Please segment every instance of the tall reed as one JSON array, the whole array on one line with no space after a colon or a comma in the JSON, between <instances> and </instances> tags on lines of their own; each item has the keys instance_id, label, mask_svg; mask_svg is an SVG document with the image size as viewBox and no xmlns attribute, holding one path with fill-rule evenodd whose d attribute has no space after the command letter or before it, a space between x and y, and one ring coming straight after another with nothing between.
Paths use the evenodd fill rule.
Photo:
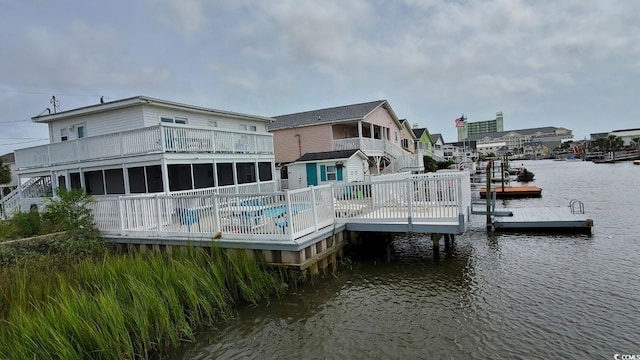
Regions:
<instances>
[{"instance_id":1,"label":"tall reed","mask_svg":"<svg viewBox=\"0 0 640 360\"><path fill-rule=\"evenodd\" d=\"M257 302L273 294L280 295L284 289L282 277L268 272L244 251L213 248L191 248L170 255L160 254L122 256L107 254L98 261L87 259L71 265L56 274L42 272L27 274L27 269L19 268L4 273L14 276L6 283L12 283L12 287L0 289L0 297L3 310L0 314L0 358L15 359L35 358L84 359L90 358L101 359L146 358L151 354L176 345L183 339L193 339L196 326L225 319L235 304L242 301Z\"/></svg>"}]
</instances>

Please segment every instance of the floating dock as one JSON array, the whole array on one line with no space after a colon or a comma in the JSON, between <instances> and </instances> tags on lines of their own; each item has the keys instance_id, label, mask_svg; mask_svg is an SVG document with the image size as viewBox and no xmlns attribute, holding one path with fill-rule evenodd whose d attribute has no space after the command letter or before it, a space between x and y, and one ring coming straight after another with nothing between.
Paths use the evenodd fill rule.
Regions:
<instances>
[{"instance_id":1,"label":"floating dock","mask_svg":"<svg viewBox=\"0 0 640 360\"><path fill-rule=\"evenodd\" d=\"M593 220L586 218L584 213L572 211L572 207L542 207L538 208L512 208L507 210L512 216L493 216L492 224L495 231L526 232L559 232L572 233L591 234L591 230L593 225Z\"/></svg>"},{"instance_id":2,"label":"floating dock","mask_svg":"<svg viewBox=\"0 0 640 360\"><path fill-rule=\"evenodd\" d=\"M542 188L535 186L508 186L503 187L501 186L491 187L491 192L496 194L496 198L513 198L536 197L541 197ZM484 187L479 190L481 199L485 199L487 190Z\"/></svg>"}]
</instances>

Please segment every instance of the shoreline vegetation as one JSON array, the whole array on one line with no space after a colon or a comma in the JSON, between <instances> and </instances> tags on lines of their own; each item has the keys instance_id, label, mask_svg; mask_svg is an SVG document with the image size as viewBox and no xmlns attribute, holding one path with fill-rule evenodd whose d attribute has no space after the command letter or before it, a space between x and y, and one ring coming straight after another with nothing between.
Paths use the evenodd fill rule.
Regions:
<instances>
[{"instance_id":1,"label":"shoreline vegetation","mask_svg":"<svg viewBox=\"0 0 640 360\"><path fill-rule=\"evenodd\" d=\"M72 251L55 254L29 255L16 263L0 267L0 359L52 358L69 359L104 359L147 358L177 345L184 340L193 340L195 328L228 319L235 306L241 303L257 303L274 295L281 296L286 289L284 273L270 272L243 250L226 250L214 247L204 248L188 247L170 254L155 253L151 254L117 255L98 239L70 239Z\"/></svg>"},{"instance_id":2,"label":"shoreline vegetation","mask_svg":"<svg viewBox=\"0 0 640 360\"><path fill-rule=\"evenodd\" d=\"M168 253L130 254L116 254L113 246L103 241L93 227L87 225L93 219L76 216L74 221L64 218L56 220L60 224L65 223L66 232L26 242L0 243L0 359L114 359L154 357L184 341L193 340L197 328L225 320L231 316L235 306L244 303L254 304L274 296L282 296L286 290L289 280L285 271L268 269L262 261L245 250L233 250L210 247L184 247ZM77 204L76 200L44 216L55 217L63 213L72 214L68 206ZM74 208L83 214L84 205ZM30 216L34 222L38 213Z\"/></svg>"}]
</instances>

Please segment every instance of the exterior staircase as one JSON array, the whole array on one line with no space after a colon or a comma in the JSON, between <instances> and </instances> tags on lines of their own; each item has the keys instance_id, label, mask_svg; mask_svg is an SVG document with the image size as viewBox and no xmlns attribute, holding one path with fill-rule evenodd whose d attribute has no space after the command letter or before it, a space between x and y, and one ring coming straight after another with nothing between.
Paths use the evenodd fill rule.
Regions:
<instances>
[{"instance_id":1,"label":"exterior staircase","mask_svg":"<svg viewBox=\"0 0 640 360\"><path fill-rule=\"evenodd\" d=\"M20 191L22 191L22 198L38 198L52 195L51 182L51 178L47 176L45 177L35 177L30 179L26 182L1 199L0 200L0 217L7 219L11 218L15 213L21 211L21 202Z\"/></svg>"}]
</instances>

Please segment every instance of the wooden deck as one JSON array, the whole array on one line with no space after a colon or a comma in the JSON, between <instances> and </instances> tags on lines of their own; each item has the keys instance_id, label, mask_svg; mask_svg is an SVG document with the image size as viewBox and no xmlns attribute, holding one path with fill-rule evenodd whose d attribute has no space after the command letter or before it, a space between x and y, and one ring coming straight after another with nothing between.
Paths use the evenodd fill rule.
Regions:
<instances>
[{"instance_id":1,"label":"wooden deck","mask_svg":"<svg viewBox=\"0 0 640 360\"><path fill-rule=\"evenodd\" d=\"M593 220L586 218L584 214L580 213L572 213L571 207L542 207L538 208L512 208L508 210L513 216L493 216L493 226L496 231L529 232L557 232L580 233L590 234L593 224Z\"/></svg>"},{"instance_id":2,"label":"wooden deck","mask_svg":"<svg viewBox=\"0 0 640 360\"><path fill-rule=\"evenodd\" d=\"M162 244L176 240L189 241L210 240L214 234L219 234L216 243L231 243L249 248L298 248L308 237L317 238L322 231L332 231L342 228L353 231L388 232L410 232L452 234L463 234L470 221L471 192L469 173L457 173L413 175L397 179L366 182L329 184L294 190L271 192L227 194L215 193L134 195L103 198L91 203L96 225L104 236L121 243L140 241Z\"/></svg>"},{"instance_id":3,"label":"wooden deck","mask_svg":"<svg viewBox=\"0 0 640 360\"><path fill-rule=\"evenodd\" d=\"M512 198L535 197L541 197L542 188L535 186L508 186L503 187L499 185L491 188L491 191L496 193L496 198ZM480 198L486 198L486 188L480 188Z\"/></svg>"}]
</instances>

